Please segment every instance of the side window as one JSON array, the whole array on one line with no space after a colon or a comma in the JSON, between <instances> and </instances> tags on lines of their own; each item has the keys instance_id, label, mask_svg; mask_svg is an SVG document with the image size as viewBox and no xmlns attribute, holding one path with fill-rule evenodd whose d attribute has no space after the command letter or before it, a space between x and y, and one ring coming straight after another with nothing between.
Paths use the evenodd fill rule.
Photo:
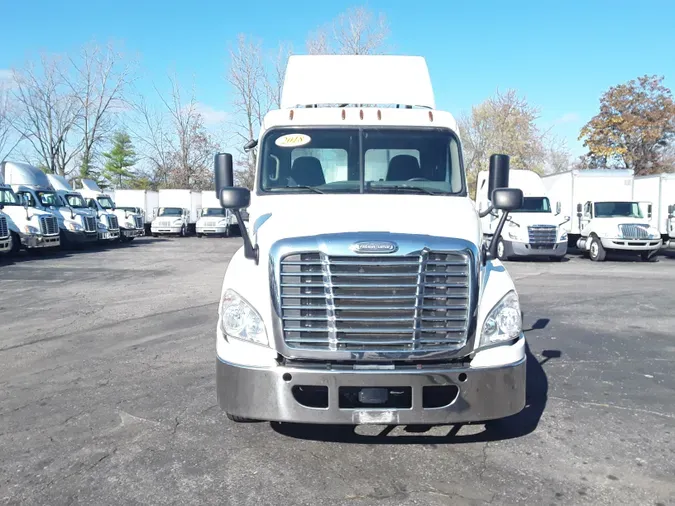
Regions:
<instances>
[{"instance_id":1,"label":"side window","mask_svg":"<svg viewBox=\"0 0 675 506\"><path fill-rule=\"evenodd\" d=\"M591 217L592 213L592 206L591 202L586 202L586 203L584 206L584 215Z\"/></svg>"},{"instance_id":2,"label":"side window","mask_svg":"<svg viewBox=\"0 0 675 506\"><path fill-rule=\"evenodd\" d=\"M338 181L348 181L348 154L346 150L337 148L313 148L295 148L291 154L291 168L296 159L303 157L312 157L318 159L321 165L326 183L330 183Z\"/></svg>"},{"instance_id":3,"label":"side window","mask_svg":"<svg viewBox=\"0 0 675 506\"><path fill-rule=\"evenodd\" d=\"M28 202L29 207L37 207L36 204L35 199L34 199L32 194L28 192L22 192L18 194L23 201Z\"/></svg>"},{"instance_id":4,"label":"side window","mask_svg":"<svg viewBox=\"0 0 675 506\"><path fill-rule=\"evenodd\" d=\"M399 155L408 155L416 158L418 165L420 165L420 154L418 150L410 149L370 149L365 152L365 181L386 181L390 161L395 157Z\"/></svg>"},{"instance_id":5,"label":"side window","mask_svg":"<svg viewBox=\"0 0 675 506\"><path fill-rule=\"evenodd\" d=\"M87 206L95 210L97 210L97 207L95 202L94 199L90 198L89 198L87 199L86 200Z\"/></svg>"}]
</instances>

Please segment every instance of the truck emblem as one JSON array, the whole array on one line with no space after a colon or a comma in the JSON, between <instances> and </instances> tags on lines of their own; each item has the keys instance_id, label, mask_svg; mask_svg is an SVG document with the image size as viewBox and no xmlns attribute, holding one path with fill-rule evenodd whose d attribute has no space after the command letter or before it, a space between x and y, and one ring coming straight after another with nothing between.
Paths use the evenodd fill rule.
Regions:
<instances>
[{"instance_id":1,"label":"truck emblem","mask_svg":"<svg viewBox=\"0 0 675 506\"><path fill-rule=\"evenodd\" d=\"M381 241L366 241L362 242L353 243L350 248L353 252L361 254L372 254L393 253L398 250L398 246L395 242Z\"/></svg>"}]
</instances>

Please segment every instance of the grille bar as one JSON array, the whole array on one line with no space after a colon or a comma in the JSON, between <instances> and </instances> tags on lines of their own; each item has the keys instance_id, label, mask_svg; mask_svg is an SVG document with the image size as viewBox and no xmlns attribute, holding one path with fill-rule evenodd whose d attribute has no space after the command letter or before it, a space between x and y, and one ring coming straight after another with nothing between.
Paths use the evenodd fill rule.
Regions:
<instances>
[{"instance_id":1,"label":"grille bar","mask_svg":"<svg viewBox=\"0 0 675 506\"><path fill-rule=\"evenodd\" d=\"M55 235L59 234L58 222L56 216L45 216L43 215L39 217L40 231L42 235Z\"/></svg>"},{"instance_id":2,"label":"grille bar","mask_svg":"<svg viewBox=\"0 0 675 506\"><path fill-rule=\"evenodd\" d=\"M534 225L528 227L528 238L530 244L540 244L551 245L556 243L557 235L557 229L555 226L547 225Z\"/></svg>"},{"instance_id":3,"label":"grille bar","mask_svg":"<svg viewBox=\"0 0 675 506\"><path fill-rule=\"evenodd\" d=\"M290 254L280 260L280 297L284 338L287 347L298 350L400 352L459 349L466 344L468 336L470 289L470 255L462 251L430 252L425 250L420 254L406 256L332 257L318 252Z\"/></svg>"},{"instance_id":4,"label":"grille bar","mask_svg":"<svg viewBox=\"0 0 675 506\"><path fill-rule=\"evenodd\" d=\"M649 239L648 225L632 224L620 224L619 227L622 234L622 238L627 239Z\"/></svg>"},{"instance_id":5,"label":"grille bar","mask_svg":"<svg viewBox=\"0 0 675 506\"><path fill-rule=\"evenodd\" d=\"M9 236L9 232L7 220L5 216L0 216L0 238L6 238Z\"/></svg>"}]
</instances>

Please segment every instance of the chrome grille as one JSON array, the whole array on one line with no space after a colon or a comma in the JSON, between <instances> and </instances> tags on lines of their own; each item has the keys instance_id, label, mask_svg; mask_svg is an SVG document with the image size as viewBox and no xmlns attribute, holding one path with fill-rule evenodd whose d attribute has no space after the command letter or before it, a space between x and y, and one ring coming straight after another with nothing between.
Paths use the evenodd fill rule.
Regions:
<instances>
[{"instance_id":1,"label":"chrome grille","mask_svg":"<svg viewBox=\"0 0 675 506\"><path fill-rule=\"evenodd\" d=\"M557 229L555 226L545 225L534 225L528 227L528 232L529 242L531 245L538 246L542 248L553 248L556 242L557 236Z\"/></svg>"},{"instance_id":2,"label":"chrome grille","mask_svg":"<svg viewBox=\"0 0 675 506\"><path fill-rule=\"evenodd\" d=\"M621 230L622 238L627 239L649 239L648 225L632 224L622 224L618 226Z\"/></svg>"},{"instance_id":3,"label":"chrome grille","mask_svg":"<svg viewBox=\"0 0 675 506\"><path fill-rule=\"evenodd\" d=\"M84 223L84 227L86 232L94 232L97 230L96 223L96 218L91 216L85 216L83 219Z\"/></svg>"},{"instance_id":4,"label":"chrome grille","mask_svg":"<svg viewBox=\"0 0 675 506\"><path fill-rule=\"evenodd\" d=\"M9 236L9 232L7 220L5 216L0 216L0 238L6 238Z\"/></svg>"},{"instance_id":5,"label":"chrome grille","mask_svg":"<svg viewBox=\"0 0 675 506\"><path fill-rule=\"evenodd\" d=\"M143 220L141 216L136 215L134 218L135 227L138 229L143 228L144 224L143 225Z\"/></svg>"},{"instance_id":6,"label":"chrome grille","mask_svg":"<svg viewBox=\"0 0 675 506\"><path fill-rule=\"evenodd\" d=\"M427 252L413 256L331 256L313 252L292 254L283 258L280 264L280 293L284 341L289 348L301 350L406 352L460 349L466 345L468 333L470 294L470 256L463 252Z\"/></svg>"},{"instance_id":7,"label":"chrome grille","mask_svg":"<svg viewBox=\"0 0 675 506\"><path fill-rule=\"evenodd\" d=\"M56 216L40 216L39 219L40 227L40 231L42 235L54 235L59 234L58 223Z\"/></svg>"},{"instance_id":8,"label":"chrome grille","mask_svg":"<svg viewBox=\"0 0 675 506\"><path fill-rule=\"evenodd\" d=\"M110 215L108 216L109 220L109 228L113 230L117 230L119 228L118 221L117 217L113 215Z\"/></svg>"}]
</instances>

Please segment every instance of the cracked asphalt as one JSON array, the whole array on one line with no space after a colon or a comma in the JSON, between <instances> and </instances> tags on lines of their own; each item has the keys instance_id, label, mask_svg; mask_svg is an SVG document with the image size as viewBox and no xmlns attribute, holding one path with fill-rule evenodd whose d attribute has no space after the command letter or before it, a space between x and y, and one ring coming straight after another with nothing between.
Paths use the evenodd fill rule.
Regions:
<instances>
[{"instance_id":1,"label":"cracked asphalt","mask_svg":"<svg viewBox=\"0 0 675 506\"><path fill-rule=\"evenodd\" d=\"M230 257L241 239L142 239L126 246L64 254L23 255L14 262L0 264L0 504L92 504L363 505L598 504L663 505L675 503L675 255L661 257L657 264L618 259L600 264L573 255L567 263L507 262L520 294L529 349L527 408L515 417L485 425L421 427L333 427L260 423L235 425L216 407L214 330L221 280Z\"/></svg>"}]
</instances>

